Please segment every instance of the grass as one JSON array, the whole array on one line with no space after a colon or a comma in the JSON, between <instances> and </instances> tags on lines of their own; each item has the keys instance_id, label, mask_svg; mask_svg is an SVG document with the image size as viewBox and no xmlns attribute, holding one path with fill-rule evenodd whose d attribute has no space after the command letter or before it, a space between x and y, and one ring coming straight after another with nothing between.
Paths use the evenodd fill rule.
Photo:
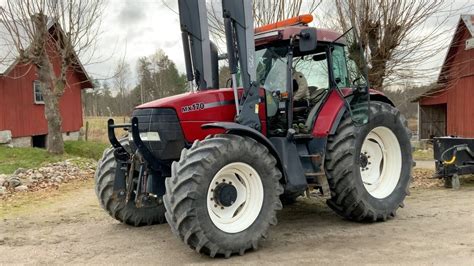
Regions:
<instances>
[{"instance_id":1,"label":"grass","mask_svg":"<svg viewBox=\"0 0 474 266\"><path fill-rule=\"evenodd\" d=\"M413 152L413 159L416 160L434 160L433 149L429 149L423 150L425 149L418 149Z\"/></svg>"},{"instance_id":2,"label":"grass","mask_svg":"<svg viewBox=\"0 0 474 266\"><path fill-rule=\"evenodd\" d=\"M61 155L57 155L49 154L45 149L35 148L11 148L0 146L0 174L12 174L17 168L36 168L47 164L65 160L68 159L78 157L97 160L101 158L103 151L110 145L105 143L100 142L70 141L65 141L65 154Z\"/></svg>"},{"instance_id":3,"label":"grass","mask_svg":"<svg viewBox=\"0 0 474 266\"><path fill-rule=\"evenodd\" d=\"M55 155L49 154L46 150L37 148L11 148L0 146L0 174L9 174L13 173L16 169L21 168L33 168L42 166L42 165L59 161L64 160L69 157L66 155Z\"/></svg>"},{"instance_id":4,"label":"grass","mask_svg":"<svg viewBox=\"0 0 474 266\"><path fill-rule=\"evenodd\" d=\"M94 141L65 141L65 152L70 155L98 160L100 159L104 151L110 144L101 142Z\"/></svg>"},{"instance_id":5,"label":"grass","mask_svg":"<svg viewBox=\"0 0 474 266\"><path fill-rule=\"evenodd\" d=\"M87 133L89 141L93 141L97 142L108 143L107 130L107 121L110 117L84 117L84 128L88 123L88 131ZM116 124L129 123L129 118L127 117L112 117ZM124 131L116 130L117 137L121 136Z\"/></svg>"}]
</instances>

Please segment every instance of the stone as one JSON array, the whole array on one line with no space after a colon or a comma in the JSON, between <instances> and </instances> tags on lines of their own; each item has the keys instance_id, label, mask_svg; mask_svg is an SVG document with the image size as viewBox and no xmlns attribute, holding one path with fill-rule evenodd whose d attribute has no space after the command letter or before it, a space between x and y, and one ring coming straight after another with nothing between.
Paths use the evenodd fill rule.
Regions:
<instances>
[{"instance_id":1,"label":"stone","mask_svg":"<svg viewBox=\"0 0 474 266\"><path fill-rule=\"evenodd\" d=\"M7 144L11 143L12 139L12 135L10 130L2 130L4 131L0 131L0 144Z\"/></svg>"},{"instance_id":2,"label":"stone","mask_svg":"<svg viewBox=\"0 0 474 266\"><path fill-rule=\"evenodd\" d=\"M7 189L5 187L1 186L0 187L0 196L2 196L6 194L7 193Z\"/></svg>"},{"instance_id":3,"label":"stone","mask_svg":"<svg viewBox=\"0 0 474 266\"><path fill-rule=\"evenodd\" d=\"M0 174L0 186L2 186L4 182L5 182L8 177L8 176L4 174Z\"/></svg>"},{"instance_id":4,"label":"stone","mask_svg":"<svg viewBox=\"0 0 474 266\"><path fill-rule=\"evenodd\" d=\"M14 175L23 174L27 172L27 169L23 168L19 168L12 174Z\"/></svg>"},{"instance_id":5,"label":"stone","mask_svg":"<svg viewBox=\"0 0 474 266\"><path fill-rule=\"evenodd\" d=\"M15 191L17 192L21 192L29 190L27 189L29 188L25 185L21 185L16 187L15 186Z\"/></svg>"},{"instance_id":6,"label":"stone","mask_svg":"<svg viewBox=\"0 0 474 266\"><path fill-rule=\"evenodd\" d=\"M7 180L9 184L9 188L10 187L14 188L19 186L22 185L21 180L16 176L12 176Z\"/></svg>"}]
</instances>

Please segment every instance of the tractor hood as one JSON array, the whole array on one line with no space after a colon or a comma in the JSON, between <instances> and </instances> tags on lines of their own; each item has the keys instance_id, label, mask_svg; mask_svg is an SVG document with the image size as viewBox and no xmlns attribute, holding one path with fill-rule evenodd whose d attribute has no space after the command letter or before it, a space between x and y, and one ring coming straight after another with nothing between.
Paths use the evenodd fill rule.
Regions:
<instances>
[{"instance_id":1,"label":"tractor hood","mask_svg":"<svg viewBox=\"0 0 474 266\"><path fill-rule=\"evenodd\" d=\"M178 116L180 121L233 121L235 115L235 111L233 93L232 89L221 89L217 90L209 90L194 92L190 92L164 98L149 102L139 106L135 109L164 108L171 108L175 110Z\"/></svg>"}]
</instances>

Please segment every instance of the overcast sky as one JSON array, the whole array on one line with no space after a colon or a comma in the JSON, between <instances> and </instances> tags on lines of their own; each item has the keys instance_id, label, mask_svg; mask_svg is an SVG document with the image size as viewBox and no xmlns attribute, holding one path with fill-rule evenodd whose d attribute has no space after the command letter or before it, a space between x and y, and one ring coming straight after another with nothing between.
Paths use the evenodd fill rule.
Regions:
<instances>
[{"instance_id":1,"label":"overcast sky","mask_svg":"<svg viewBox=\"0 0 474 266\"><path fill-rule=\"evenodd\" d=\"M136 62L139 57L151 55L159 48L163 49L168 56L177 64L179 70L184 72L184 61L182 53L181 39L178 16L162 4L161 0L108 0L103 14L103 21L101 27L102 33L99 38L98 43L98 51L94 53L99 57L94 60L100 63L88 64L86 67L92 76L99 78L106 78L112 76L115 65L123 59L129 64L133 72L135 72ZM167 1L171 2L170 7L176 9L177 5L172 3L178 1Z\"/></svg>"},{"instance_id":2,"label":"overcast sky","mask_svg":"<svg viewBox=\"0 0 474 266\"><path fill-rule=\"evenodd\" d=\"M178 16L173 10L177 10L177 0L166 0L167 6L163 5L162 0L105 0L105 7L102 20L101 31L94 54L94 58L92 63L85 58L81 58L88 71L94 78L105 79L112 77L117 63L122 60L129 63L134 76L131 81L133 85L136 81L135 74L136 62L139 57L151 55L158 49L163 49L168 56L176 63L179 71L184 72L184 62ZM441 25L446 36L440 36L437 41L448 46L460 14L455 14L445 23ZM322 25L323 15L327 9L331 9L332 0L325 0L324 4L313 14L316 18L312 25L317 27ZM462 11L473 13L471 0L448 0L449 3L453 2L452 9L464 5L471 5L471 7ZM441 65L446 52L444 51L424 64L431 67ZM439 26L439 18L434 17L423 27L427 28ZM0 0L0 5L5 2L5 0Z\"/></svg>"}]
</instances>

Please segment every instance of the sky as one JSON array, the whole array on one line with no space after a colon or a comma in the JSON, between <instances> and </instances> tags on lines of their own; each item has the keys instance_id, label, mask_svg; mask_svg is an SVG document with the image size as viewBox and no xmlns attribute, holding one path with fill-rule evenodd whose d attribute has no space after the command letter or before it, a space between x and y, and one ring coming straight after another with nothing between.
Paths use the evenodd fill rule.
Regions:
<instances>
[{"instance_id":1,"label":"sky","mask_svg":"<svg viewBox=\"0 0 474 266\"><path fill-rule=\"evenodd\" d=\"M97 44L96 58L85 63L87 70L93 77L101 79L106 79L113 76L115 66L122 60L130 64L131 69L135 76L136 63L138 58L151 55L157 51L157 49L162 49L177 65L179 71L185 72L178 15L168 8L163 5L161 0L108 0L104 9L100 35ZM169 7L173 9L177 9L177 4L173 3L178 1L170 1Z\"/></svg>"},{"instance_id":2,"label":"sky","mask_svg":"<svg viewBox=\"0 0 474 266\"><path fill-rule=\"evenodd\" d=\"M100 80L109 80L114 74L114 70L118 62L125 61L130 65L133 75L130 84L136 84L136 63L138 58L151 55L158 49L162 49L176 64L180 72L185 72L178 15L175 13L177 9L177 0L104 0L105 4L102 18L101 31L97 40L93 60L87 57L80 58L91 76ZM449 43L460 15L456 14L440 25L440 19L436 17L431 18L419 32L428 32L433 27L441 27L444 35L439 37L437 41L447 46ZM312 25L317 27L323 24L324 17L323 13L324 9L330 9L332 0L325 0L321 6L314 14L316 18ZM429 66L440 66L447 51L443 51L429 61L419 65L420 67ZM448 0L452 3L453 9L470 2L469 0ZM0 0L1 6L6 0Z\"/></svg>"},{"instance_id":3,"label":"sky","mask_svg":"<svg viewBox=\"0 0 474 266\"><path fill-rule=\"evenodd\" d=\"M160 0L107 0L103 16L103 22L101 26L103 32L100 36L98 42L99 51L95 53L100 56L99 63L93 64L86 64L87 69L94 78L106 79L112 76L115 65L122 60L129 63L134 74L133 80L136 80L135 74L136 62L139 57L151 55L158 49L162 49L176 64L179 71L185 72L178 16L175 12L177 8L177 1L169 0L165 1L166 5ZM460 15L456 13L451 15L447 21L443 21L440 17L445 16L441 13L439 17L432 17L418 32L420 36L429 31L434 27L440 27L439 33L443 32L436 41L447 47L454 31ZM427 62L420 64L420 68L433 68L430 78L435 78L437 71L437 67L441 65L447 52L443 50ZM331 1L325 1L314 14L316 18L312 26L323 24L323 11L330 7ZM448 5L446 9L456 9L470 2L466 0L457 0ZM472 11L472 7L466 10Z\"/></svg>"}]
</instances>

